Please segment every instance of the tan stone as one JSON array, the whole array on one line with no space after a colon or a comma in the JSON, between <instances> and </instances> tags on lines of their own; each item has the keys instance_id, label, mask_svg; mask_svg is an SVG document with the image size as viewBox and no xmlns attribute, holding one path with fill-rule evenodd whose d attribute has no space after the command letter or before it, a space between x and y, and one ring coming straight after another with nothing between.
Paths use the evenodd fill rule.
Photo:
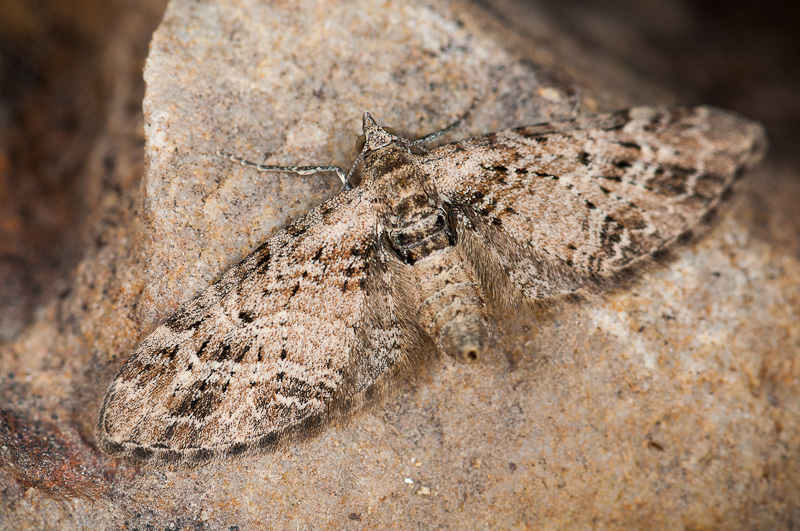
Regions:
<instances>
[{"instance_id":1,"label":"tan stone","mask_svg":"<svg viewBox=\"0 0 800 531\"><path fill-rule=\"evenodd\" d=\"M127 202L107 197L98 207L97 233L107 242L100 249L88 245L71 279L71 293L41 309L36 320L0 353L0 371L4 416L0 421L4 527L31 527L38 518L76 528L203 526L209 529L300 528L489 528L660 527L721 528L790 526L798 514L800 399L800 326L800 252L796 201L800 191L795 172L767 164L753 176L715 229L667 263L601 300L565 307L554 315L527 320L495 314L494 347L479 364L464 366L445 359L433 362L428 376L347 423L278 453L189 470L146 470L110 460L93 449L91 430L106 386L137 343L182 302L203 288L277 228L337 191L336 177L258 174L213 156L218 147L260 162L350 166L363 110L406 135L422 135L450 123L477 99L478 104L464 128L447 136L453 139L593 110L667 102L668 96L617 65L606 70L575 45L534 8L514 23L528 26L533 36L525 39L479 9L438 2L242 2L225 3L172 2L152 42L146 70L145 124L147 165L141 188L124 179Z\"/></svg>"}]
</instances>

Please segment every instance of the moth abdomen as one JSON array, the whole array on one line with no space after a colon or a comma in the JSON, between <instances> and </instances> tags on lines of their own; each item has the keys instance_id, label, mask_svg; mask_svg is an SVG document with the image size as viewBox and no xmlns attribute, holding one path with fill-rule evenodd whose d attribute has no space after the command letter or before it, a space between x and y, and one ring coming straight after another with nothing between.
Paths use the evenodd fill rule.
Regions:
<instances>
[{"instance_id":1,"label":"moth abdomen","mask_svg":"<svg viewBox=\"0 0 800 531\"><path fill-rule=\"evenodd\" d=\"M414 267L418 279L419 299L419 314L440 349L446 354L463 363L472 363L479 360L485 348L488 335L488 326L484 312L485 304L479 286L473 274L460 256L455 247L450 246L418 262Z\"/></svg>"}]
</instances>

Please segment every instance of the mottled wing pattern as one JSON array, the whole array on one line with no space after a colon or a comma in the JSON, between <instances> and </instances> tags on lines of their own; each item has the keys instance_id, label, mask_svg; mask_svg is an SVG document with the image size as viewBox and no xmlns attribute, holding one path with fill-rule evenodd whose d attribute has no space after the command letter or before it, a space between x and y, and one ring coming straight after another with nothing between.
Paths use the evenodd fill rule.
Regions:
<instances>
[{"instance_id":1,"label":"mottled wing pattern","mask_svg":"<svg viewBox=\"0 0 800 531\"><path fill-rule=\"evenodd\" d=\"M352 360L345 372L344 399L340 410L349 412L359 409L393 387L397 382L395 377L400 373L412 375L420 371L408 372L424 365L436 349L434 342L418 318L417 302L415 297L417 281L410 269L393 254L381 239L372 257L370 270L364 284L366 296L353 350Z\"/></svg>"},{"instance_id":2,"label":"mottled wing pattern","mask_svg":"<svg viewBox=\"0 0 800 531\"><path fill-rule=\"evenodd\" d=\"M605 280L661 250L689 232L711 212L742 170L760 160L766 142L761 126L734 114L708 107L689 108L643 108L509 130L446 145L431 151L425 163L458 225L461 244L488 289L496 296L513 297L502 283L508 281L536 301L569 294L588 284Z\"/></svg>"},{"instance_id":3,"label":"mottled wing pattern","mask_svg":"<svg viewBox=\"0 0 800 531\"><path fill-rule=\"evenodd\" d=\"M313 210L268 240L199 296L181 307L170 319L152 333L134 353L108 389L96 430L103 449L141 461L195 463L218 457L272 448L290 436L314 432L313 427L329 419L346 398L351 404L356 396L408 357L403 351L421 343L415 329L405 326L403 303L394 302L389 267L375 237L376 219L369 201L362 201L358 190L341 194Z\"/></svg>"}]
</instances>

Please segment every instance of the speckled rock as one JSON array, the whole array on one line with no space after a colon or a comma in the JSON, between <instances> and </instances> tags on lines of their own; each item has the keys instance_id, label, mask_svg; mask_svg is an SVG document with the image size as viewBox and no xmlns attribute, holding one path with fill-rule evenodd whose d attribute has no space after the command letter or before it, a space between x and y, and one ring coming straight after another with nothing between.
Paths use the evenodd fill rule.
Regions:
<instances>
[{"instance_id":1,"label":"speckled rock","mask_svg":"<svg viewBox=\"0 0 800 531\"><path fill-rule=\"evenodd\" d=\"M173 2L153 38L145 74L148 89L144 102L146 168L141 187L126 188L130 203L100 203L97 230L104 244L87 250L71 280L71 290L44 308L33 325L3 349L0 371L4 415L0 421L6 527L31 527L44 506L49 520L74 528L276 529L337 528L493 528L647 527L690 528L785 527L800 522L798 443L800 439L800 330L796 323L800 304L799 221L793 214L800 189L791 172L766 165L749 180L715 228L672 260L603 298L538 316L508 316L494 312L493 349L479 365L463 366L446 359L432 362L429 372L354 419L281 452L189 470L145 469L109 459L95 450L91 431L105 388L137 343L166 317L283 224L338 191L336 177L255 173L212 155L219 148L273 164L352 164L362 111L369 110L382 123L414 137L442 128L476 102L467 122L448 139L597 110L669 102L669 95L586 51L548 25L545 11L526 10L531 37L524 38L503 23L503 13L448 2Z\"/></svg>"}]
</instances>

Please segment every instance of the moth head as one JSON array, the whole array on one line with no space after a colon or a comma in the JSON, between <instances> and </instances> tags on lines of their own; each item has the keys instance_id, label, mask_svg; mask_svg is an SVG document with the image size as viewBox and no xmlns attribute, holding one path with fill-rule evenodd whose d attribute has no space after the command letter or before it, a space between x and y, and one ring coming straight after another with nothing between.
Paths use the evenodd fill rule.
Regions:
<instances>
[{"instance_id":1,"label":"moth head","mask_svg":"<svg viewBox=\"0 0 800 531\"><path fill-rule=\"evenodd\" d=\"M383 128L378 125L367 111L363 116L363 134L359 136L356 142L356 148L359 153L363 153L365 149L370 150L375 150L388 145L395 140L402 140L394 129L387 127Z\"/></svg>"}]
</instances>

